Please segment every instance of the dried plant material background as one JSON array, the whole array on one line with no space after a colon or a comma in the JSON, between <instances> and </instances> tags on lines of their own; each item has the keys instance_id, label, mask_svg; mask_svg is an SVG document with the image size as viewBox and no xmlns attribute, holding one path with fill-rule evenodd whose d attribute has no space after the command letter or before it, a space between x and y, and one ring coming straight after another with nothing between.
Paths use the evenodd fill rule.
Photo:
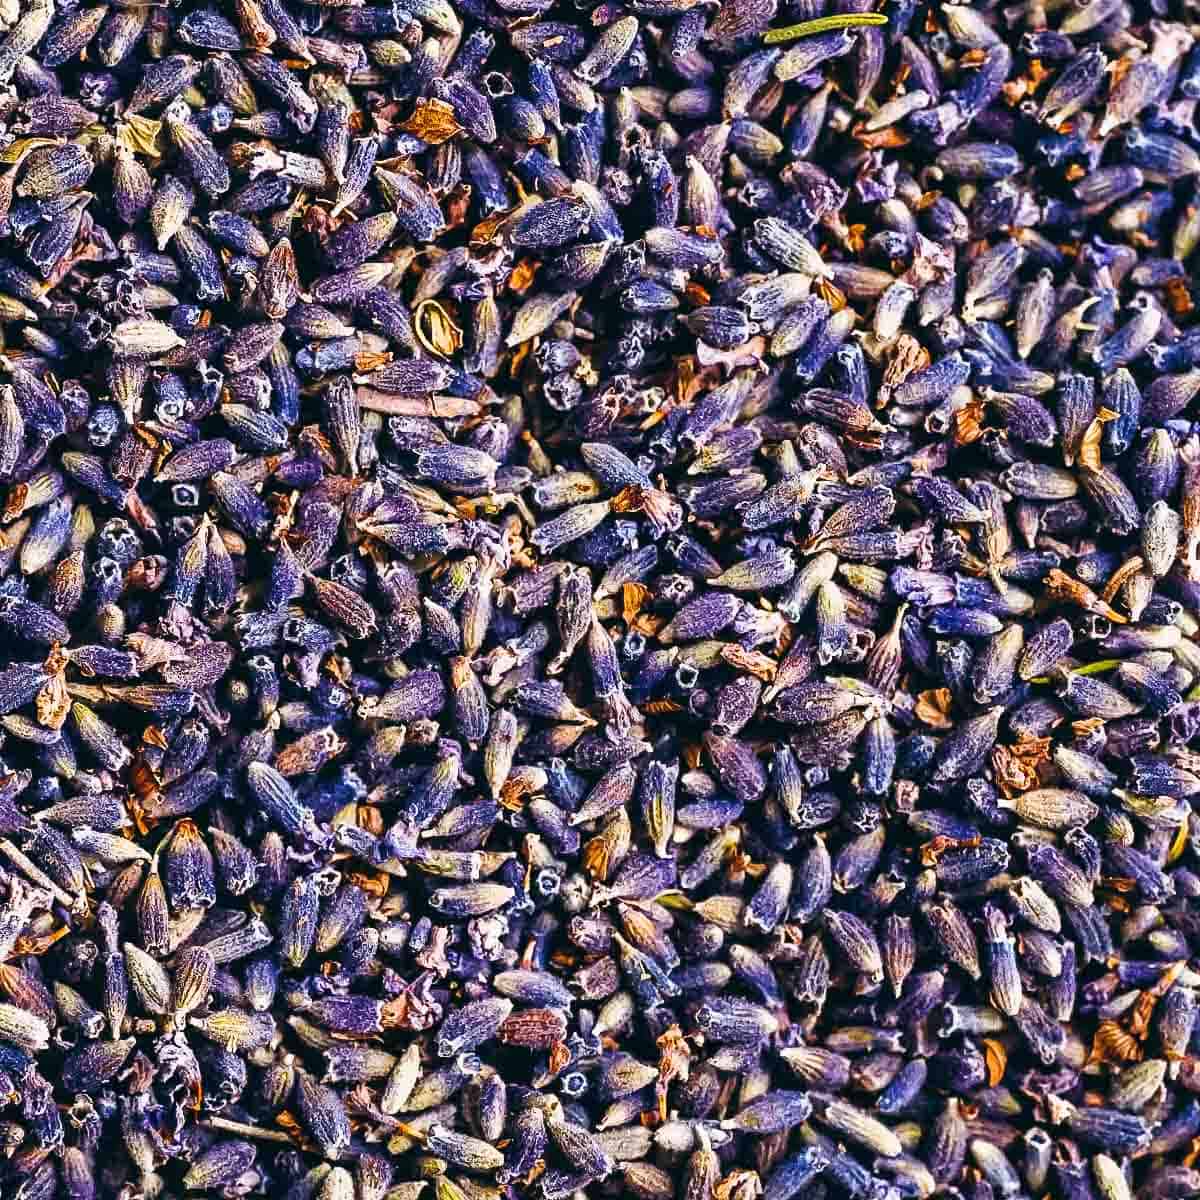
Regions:
<instances>
[{"instance_id":1,"label":"dried plant material background","mask_svg":"<svg viewBox=\"0 0 1200 1200\"><path fill-rule=\"evenodd\" d=\"M1200 1195L1200 814L1200 329L1194 313L1200 218L1200 12L1181 0L950 4L889 0L537 0L119 5L24 0L0 8L0 1194L19 1200L166 1200L187 1194L313 1200L995 1200L1173 1200Z\"/></svg>"}]
</instances>

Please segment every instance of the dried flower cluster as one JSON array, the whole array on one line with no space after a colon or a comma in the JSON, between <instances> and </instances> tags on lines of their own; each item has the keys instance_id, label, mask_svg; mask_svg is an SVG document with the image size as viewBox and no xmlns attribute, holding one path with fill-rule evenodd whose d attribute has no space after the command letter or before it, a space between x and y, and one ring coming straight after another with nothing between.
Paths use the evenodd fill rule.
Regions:
<instances>
[{"instance_id":1,"label":"dried flower cluster","mask_svg":"<svg viewBox=\"0 0 1200 1200\"><path fill-rule=\"evenodd\" d=\"M1200 326L1194 312L1200 220L1200 12L1186 0L939 3L800 0L448 0L122 4L11 0L0 12L0 1193L15 1200L171 1200L189 1193L319 1200L770 1200L1179 1200L1200 1195L1200 744Z\"/></svg>"}]
</instances>

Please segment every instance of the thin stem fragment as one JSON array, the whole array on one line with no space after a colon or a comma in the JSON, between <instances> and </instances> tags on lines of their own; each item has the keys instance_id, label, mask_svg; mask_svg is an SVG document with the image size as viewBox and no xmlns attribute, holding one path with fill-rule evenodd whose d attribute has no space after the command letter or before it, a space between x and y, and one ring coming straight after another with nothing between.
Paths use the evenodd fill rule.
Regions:
<instances>
[{"instance_id":1,"label":"thin stem fragment","mask_svg":"<svg viewBox=\"0 0 1200 1200\"><path fill-rule=\"evenodd\" d=\"M764 44L774 45L845 28L880 26L887 24L888 17L882 13L849 13L826 16L767 31L763 39Z\"/></svg>"}]
</instances>

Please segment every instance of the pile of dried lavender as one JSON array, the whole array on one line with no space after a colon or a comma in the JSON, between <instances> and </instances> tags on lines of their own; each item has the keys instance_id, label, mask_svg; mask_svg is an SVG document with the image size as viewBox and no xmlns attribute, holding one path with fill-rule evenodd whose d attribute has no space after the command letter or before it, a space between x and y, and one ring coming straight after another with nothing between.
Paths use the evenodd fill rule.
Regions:
<instances>
[{"instance_id":1,"label":"pile of dried lavender","mask_svg":"<svg viewBox=\"0 0 1200 1200\"><path fill-rule=\"evenodd\" d=\"M955 4L857 0L723 0L421 0L388 6L263 0L155 6L0 3L0 727L0 1189L15 1200L156 1200L192 1191L309 1200L566 1200L627 1194L638 1200L1173 1199L1200 1195L1200 813L1200 429L1200 337L1190 265L1200 238L1200 13L1186 0Z\"/></svg>"}]
</instances>

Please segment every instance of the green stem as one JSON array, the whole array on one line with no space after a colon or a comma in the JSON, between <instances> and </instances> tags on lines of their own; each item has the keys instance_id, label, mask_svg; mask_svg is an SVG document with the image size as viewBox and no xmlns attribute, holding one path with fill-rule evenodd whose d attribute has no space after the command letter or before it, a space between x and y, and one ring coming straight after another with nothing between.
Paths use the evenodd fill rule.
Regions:
<instances>
[{"instance_id":1,"label":"green stem","mask_svg":"<svg viewBox=\"0 0 1200 1200\"><path fill-rule=\"evenodd\" d=\"M845 28L886 25L888 18L884 13L867 12L825 16L793 25L769 30L763 37L764 44L772 45Z\"/></svg>"},{"instance_id":2,"label":"green stem","mask_svg":"<svg viewBox=\"0 0 1200 1200\"><path fill-rule=\"evenodd\" d=\"M1115 669L1120 666L1123 660L1114 659L1099 660L1070 669L1069 673L1082 676L1090 676L1105 673ZM1051 676L1041 676L1027 680L1031 683L1040 684L1051 682Z\"/></svg>"},{"instance_id":3,"label":"green stem","mask_svg":"<svg viewBox=\"0 0 1200 1200\"><path fill-rule=\"evenodd\" d=\"M1098 660L1069 670L1073 674L1087 676L1104 673L1115 669L1120 666L1122 660L1116 659Z\"/></svg>"}]
</instances>

